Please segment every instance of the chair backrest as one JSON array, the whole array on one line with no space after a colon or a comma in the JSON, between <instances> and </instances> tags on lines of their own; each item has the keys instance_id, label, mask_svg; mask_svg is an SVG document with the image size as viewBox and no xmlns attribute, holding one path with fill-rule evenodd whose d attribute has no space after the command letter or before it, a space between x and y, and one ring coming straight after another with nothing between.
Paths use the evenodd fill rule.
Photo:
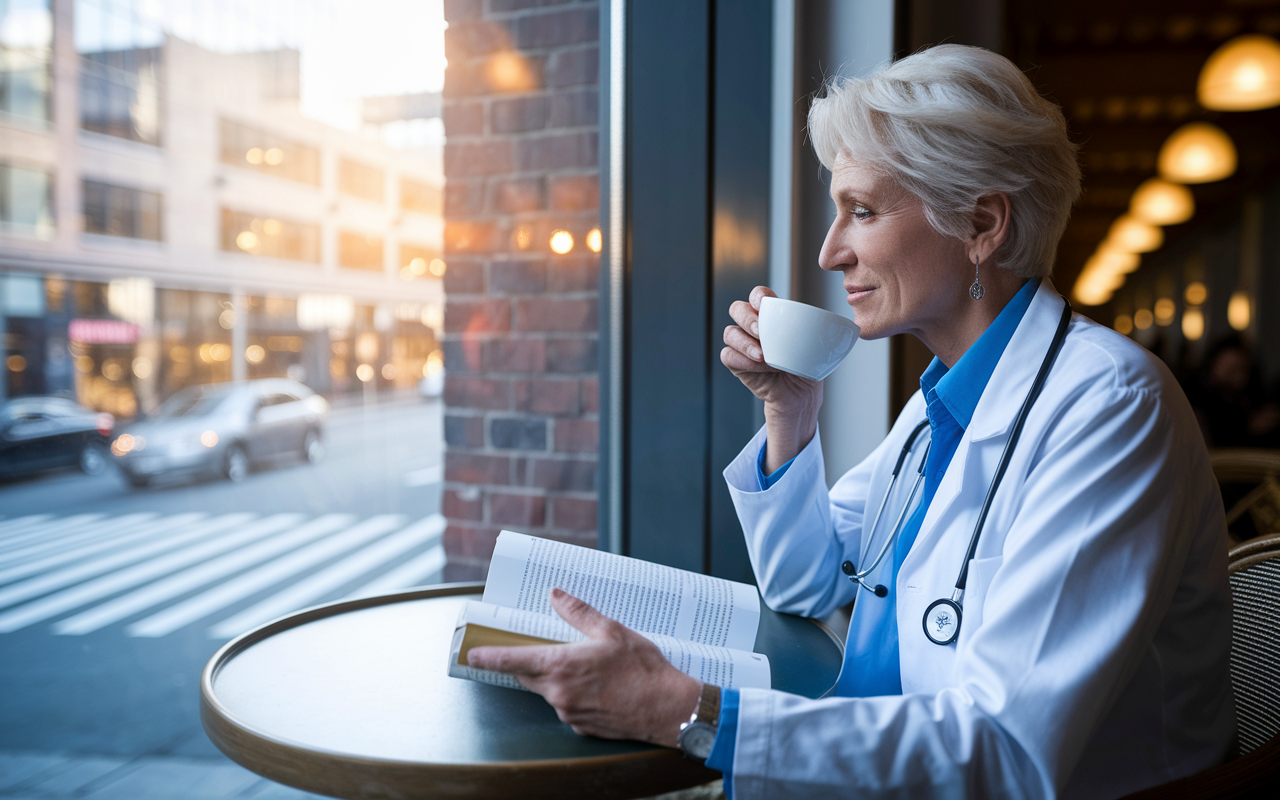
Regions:
<instances>
[{"instance_id":1,"label":"chair backrest","mask_svg":"<svg viewBox=\"0 0 1280 800\"><path fill-rule=\"evenodd\" d=\"M1233 642L1231 660L1231 671L1238 723L1239 755L1247 754L1280 734L1280 533L1248 541L1230 551L1229 578L1233 599Z\"/></svg>"}]
</instances>

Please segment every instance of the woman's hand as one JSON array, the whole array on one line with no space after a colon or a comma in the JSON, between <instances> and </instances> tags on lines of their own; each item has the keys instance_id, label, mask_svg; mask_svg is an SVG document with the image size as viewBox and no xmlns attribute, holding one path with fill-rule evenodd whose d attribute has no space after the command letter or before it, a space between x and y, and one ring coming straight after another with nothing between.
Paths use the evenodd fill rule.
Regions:
<instances>
[{"instance_id":1,"label":"woman's hand","mask_svg":"<svg viewBox=\"0 0 1280 800\"><path fill-rule=\"evenodd\" d=\"M686 722L697 706L702 683L679 671L666 660L652 642L557 588L551 593L551 604L560 616L590 638L585 641L548 646L478 647L469 650L469 666L512 674L524 686L542 695L555 709L561 721L571 725L575 733L613 739L635 739L675 748L681 722Z\"/></svg>"},{"instance_id":2,"label":"woman's hand","mask_svg":"<svg viewBox=\"0 0 1280 800\"><path fill-rule=\"evenodd\" d=\"M761 298L778 296L768 287L758 286L750 294L748 302L736 301L730 306L730 315L737 324L725 328L721 361L757 397L764 401L768 446L765 461L766 471L770 473L797 455L816 434L817 417L822 401L822 383L779 371L764 362L759 336L758 315Z\"/></svg>"}]
</instances>

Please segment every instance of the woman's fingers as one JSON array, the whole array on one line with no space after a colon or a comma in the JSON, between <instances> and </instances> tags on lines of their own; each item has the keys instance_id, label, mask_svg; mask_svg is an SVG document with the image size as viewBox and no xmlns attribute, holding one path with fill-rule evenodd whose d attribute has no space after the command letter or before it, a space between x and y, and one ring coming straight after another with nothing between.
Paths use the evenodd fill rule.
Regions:
<instances>
[{"instance_id":1,"label":"woman's fingers","mask_svg":"<svg viewBox=\"0 0 1280 800\"><path fill-rule=\"evenodd\" d=\"M751 308L759 310L761 297L777 297L777 295L773 290L766 286L757 286L752 291L749 296Z\"/></svg>"},{"instance_id":2,"label":"woman's fingers","mask_svg":"<svg viewBox=\"0 0 1280 800\"><path fill-rule=\"evenodd\" d=\"M764 360L759 340L749 335L739 326L727 326L722 338L725 344L756 362Z\"/></svg>"},{"instance_id":3,"label":"woman's fingers","mask_svg":"<svg viewBox=\"0 0 1280 800\"><path fill-rule=\"evenodd\" d=\"M722 364L740 377L745 373L778 373L775 369L762 362L751 359L731 347L724 347L721 352L721 360Z\"/></svg>"},{"instance_id":4,"label":"woman's fingers","mask_svg":"<svg viewBox=\"0 0 1280 800\"><path fill-rule=\"evenodd\" d=\"M755 308L749 303L742 301L736 301L730 305L729 314L741 329L749 333L753 336L758 336L758 317Z\"/></svg>"}]
</instances>

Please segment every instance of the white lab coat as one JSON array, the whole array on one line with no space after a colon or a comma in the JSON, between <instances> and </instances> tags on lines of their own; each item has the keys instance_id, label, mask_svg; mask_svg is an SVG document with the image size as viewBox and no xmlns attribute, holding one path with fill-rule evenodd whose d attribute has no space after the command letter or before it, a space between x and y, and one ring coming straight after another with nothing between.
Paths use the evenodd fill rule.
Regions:
<instances>
[{"instance_id":1,"label":"white lab coat","mask_svg":"<svg viewBox=\"0 0 1280 800\"><path fill-rule=\"evenodd\" d=\"M1114 332L1077 315L1012 457L970 566L960 635L951 646L936 646L923 636L922 615L929 604L952 593L980 507L1020 406L1054 335L1064 301L1044 280L994 371L896 580L902 696L811 700L774 691L742 689L733 773L735 798L913 797L1111 798L1202 770L1224 760L1236 725L1228 669L1231 627L1223 505L1191 410L1169 371L1146 351ZM879 448L827 490L817 436L774 486L760 492L755 462L765 438L763 429L724 472L743 528L765 603L779 611L819 617L854 598L856 589L838 569L844 559L868 565L875 554L862 534L889 486L890 473L910 430L926 416L920 393L914 395ZM914 470L904 468L874 539L878 549L910 492ZM886 564L868 580L887 584L892 568ZM857 602L881 602L865 591Z\"/></svg>"}]
</instances>

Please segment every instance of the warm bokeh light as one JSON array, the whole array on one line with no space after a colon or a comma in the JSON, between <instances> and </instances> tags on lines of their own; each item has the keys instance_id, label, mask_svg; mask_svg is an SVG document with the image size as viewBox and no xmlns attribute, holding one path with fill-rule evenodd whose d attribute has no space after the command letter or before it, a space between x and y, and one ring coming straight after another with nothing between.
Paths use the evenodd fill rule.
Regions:
<instances>
[{"instance_id":1,"label":"warm bokeh light","mask_svg":"<svg viewBox=\"0 0 1280 800\"><path fill-rule=\"evenodd\" d=\"M234 329L236 322L236 312L232 309L228 308L223 310L218 317L218 322L221 327L227 330Z\"/></svg>"},{"instance_id":2,"label":"warm bokeh light","mask_svg":"<svg viewBox=\"0 0 1280 800\"><path fill-rule=\"evenodd\" d=\"M82 373L89 373L94 369L95 363L93 359L86 355L80 355L75 360L75 366L76 370Z\"/></svg>"},{"instance_id":3,"label":"warm bokeh light","mask_svg":"<svg viewBox=\"0 0 1280 800\"><path fill-rule=\"evenodd\" d=\"M1117 219L1112 225L1103 246L1104 249L1134 254L1153 251L1162 246L1164 237L1162 229L1127 214Z\"/></svg>"},{"instance_id":4,"label":"warm bokeh light","mask_svg":"<svg viewBox=\"0 0 1280 800\"><path fill-rule=\"evenodd\" d=\"M1198 308L1187 308L1182 315L1182 324L1181 326L1183 335L1187 340L1194 341L1198 340L1203 336L1204 330L1204 318L1202 310Z\"/></svg>"},{"instance_id":5,"label":"warm bokeh light","mask_svg":"<svg viewBox=\"0 0 1280 800\"><path fill-rule=\"evenodd\" d=\"M418 257L411 260L408 266L413 275L417 276L421 276L425 274L427 270L427 263L425 259L420 257Z\"/></svg>"},{"instance_id":6,"label":"warm bokeh light","mask_svg":"<svg viewBox=\"0 0 1280 800\"><path fill-rule=\"evenodd\" d=\"M1235 37L1218 48L1208 59L1202 69L1198 80L1197 99L1206 108L1224 111L1247 111L1269 108L1280 104L1280 43L1270 36L1250 34Z\"/></svg>"},{"instance_id":7,"label":"warm bokeh light","mask_svg":"<svg viewBox=\"0 0 1280 800\"><path fill-rule=\"evenodd\" d=\"M1130 210L1133 216L1148 224L1164 226L1179 224L1188 220L1194 215L1195 210L1194 197L1187 187L1156 178L1151 178L1140 185L1133 194L1130 205Z\"/></svg>"},{"instance_id":8,"label":"warm bokeh light","mask_svg":"<svg viewBox=\"0 0 1280 800\"><path fill-rule=\"evenodd\" d=\"M132 435L126 433L116 438L111 447L111 451L114 455L121 456L137 448L137 443Z\"/></svg>"},{"instance_id":9,"label":"warm bokeh light","mask_svg":"<svg viewBox=\"0 0 1280 800\"><path fill-rule=\"evenodd\" d=\"M282 231L282 224L280 220L269 218L263 222L262 227L263 232L270 236L278 236Z\"/></svg>"},{"instance_id":10,"label":"warm bokeh light","mask_svg":"<svg viewBox=\"0 0 1280 800\"><path fill-rule=\"evenodd\" d=\"M1118 332L1124 335L1129 335L1133 329L1133 320L1131 316L1127 314L1121 314L1116 316L1114 323L1114 329Z\"/></svg>"},{"instance_id":11,"label":"warm bokeh light","mask_svg":"<svg viewBox=\"0 0 1280 800\"><path fill-rule=\"evenodd\" d=\"M200 442L207 448L212 448L218 443L219 438L216 432L212 430L205 430L200 436Z\"/></svg>"},{"instance_id":12,"label":"warm bokeh light","mask_svg":"<svg viewBox=\"0 0 1280 800\"><path fill-rule=\"evenodd\" d=\"M437 375L444 369L444 363L442 351L436 350L429 355L424 365L423 372L424 376L429 377Z\"/></svg>"},{"instance_id":13,"label":"warm bokeh light","mask_svg":"<svg viewBox=\"0 0 1280 800\"><path fill-rule=\"evenodd\" d=\"M119 381L124 377L125 371L118 359L107 359L102 366L102 373L103 377L111 381Z\"/></svg>"},{"instance_id":14,"label":"warm bokeh light","mask_svg":"<svg viewBox=\"0 0 1280 800\"><path fill-rule=\"evenodd\" d=\"M429 269L432 275L436 277L443 277L447 267L446 262L439 258L435 258L430 262Z\"/></svg>"},{"instance_id":15,"label":"warm bokeh light","mask_svg":"<svg viewBox=\"0 0 1280 800\"><path fill-rule=\"evenodd\" d=\"M392 380L396 377L397 371L396 366L390 362L382 366L381 371L382 377L387 380Z\"/></svg>"},{"instance_id":16,"label":"warm bokeh light","mask_svg":"<svg viewBox=\"0 0 1280 800\"><path fill-rule=\"evenodd\" d=\"M214 343L209 348L209 355L213 362L220 362L229 360L231 352L229 345L222 343Z\"/></svg>"},{"instance_id":17,"label":"warm bokeh light","mask_svg":"<svg viewBox=\"0 0 1280 800\"><path fill-rule=\"evenodd\" d=\"M9 370L13 372L21 372L25 371L27 364L27 360L21 355L15 354L7 357L6 361L6 365Z\"/></svg>"},{"instance_id":18,"label":"warm bokeh light","mask_svg":"<svg viewBox=\"0 0 1280 800\"><path fill-rule=\"evenodd\" d=\"M1171 324L1176 314L1176 305L1172 299L1167 297L1158 299L1154 306L1154 314L1156 323L1161 326L1166 326Z\"/></svg>"},{"instance_id":19,"label":"warm bokeh light","mask_svg":"<svg viewBox=\"0 0 1280 800\"><path fill-rule=\"evenodd\" d=\"M592 252L597 253L601 252L602 246L602 234L599 228L593 228L586 234L586 243L588 247Z\"/></svg>"},{"instance_id":20,"label":"warm bokeh light","mask_svg":"<svg viewBox=\"0 0 1280 800\"><path fill-rule=\"evenodd\" d=\"M273 166L281 164L284 159L282 150L278 148L269 148L264 154L263 159L266 164Z\"/></svg>"},{"instance_id":21,"label":"warm bokeh light","mask_svg":"<svg viewBox=\"0 0 1280 800\"><path fill-rule=\"evenodd\" d=\"M1222 180L1234 174L1237 166L1237 151L1231 139L1221 128L1206 122L1194 122L1183 126L1172 133L1162 146L1158 158L1158 171L1164 179L1179 183L1204 183Z\"/></svg>"},{"instance_id":22,"label":"warm bokeh light","mask_svg":"<svg viewBox=\"0 0 1280 800\"><path fill-rule=\"evenodd\" d=\"M259 364L265 359L265 349L259 345L255 344L247 347L245 353L245 359L252 364Z\"/></svg>"},{"instance_id":23,"label":"warm bokeh light","mask_svg":"<svg viewBox=\"0 0 1280 800\"><path fill-rule=\"evenodd\" d=\"M1126 275L1135 271L1140 264L1140 256L1136 253L1104 248L1100 248L1086 263L1086 269L1097 269L1109 274Z\"/></svg>"},{"instance_id":24,"label":"warm bokeh light","mask_svg":"<svg viewBox=\"0 0 1280 800\"><path fill-rule=\"evenodd\" d=\"M1139 309L1134 315L1134 325L1139 330L1146 330L1150 328L1154 321L1154 316L1151 310L1147 309Z\"/></svg>"},{"instance_id":25,"label":"warm bokeh light","mask_svg":"<svg viewBox=\"0 0 1280 800\"><path fill-rule=\"evenodd\" d=\"M1184 299L1188 305L1196 306L1204 303L1207 298L1207 288L1203 282L1195 281L1187 285L1184 294Z\"/></svg>"},{"instance_id":26,"label":"warm bokeh light","mask_svg":"<svg viewBox=\"0 0 1280 800\"><path fill-rule=\"evenodd\" d=\"M250 149L246 152L245 159L249 164L256 165L263 163L264 154L263 149L256 147Z\"/></svg>"},{"instance_id":27,"label":"warm bokeh light","mask_svg":"<svg viewBox=\"0 0 1280 800\"><path fill-rule=\"evenodd\" d=\"M531 243L531 233L529 229L525 227L521 227L516 230L515 237L515 241L517 248L523 250L529 247Z\"/></svg>"},{"instance_id":28,"label":"warm bokeh light","mask_svg":"<svg viewBox=\"0 0 1280 800\"><path fill-rule=\"evenodd\" d=\"M1229 326L1238 331L1243 331L1249 328L1251 320L1251 299L1248 292L1242 290L1232 293L1228 303L1227 315Z\"/></svg>"},{"instance_id":29,"label":"warm bokeh light","mask_svg":"<svg viewBox=\"0 0 1280 800\"><path fill-rule=\"evenodd\" d=\"M140 356L133 359L132 364L132 370L134 375L140 379L145 380L151 376L153 369L153 365L150 358L144 356Z\"/></svg>"},{"instance_id":30,"label":"warm bokeh light","mask_svg":"<svg viewBox=\"0 0 1280 800\"><path fill-rule=\"evenodd\" d=\"M258 244L258 236L252 231L243 231L236 236L236 244L241 250L249 251L255 248Z\"/></svg>"},{"instance_id":31,"label":"warm bokeh light","mask_svg":"<svg viewBox=\"0 0 1280 800\"><path fill-rule=\"evenodd\" d=\"M212 344L208 343L202 343L198 349L198 356L201 361L207 364L214 362L211 353Z\"/></svg>"},{"instance_id":32,"label":"warm bokeh light","mask_svg":"<svg viewBox=\"0 0 1280 800\"><path fill-rule=\"evenodd\" d=\"M359 380L366 383L372 380L374 376L374 370L372 366L368 364L360 364L356 370L356 375Z\"/></svg>"},{"instance_id":33,"label":"warm bokeh light","mask_svg":"<svg viewBox=\"0 0 1280 800\"><path fill-rule=\"evenodd\" d=\"M574 238L568 231L562 230L555 230L550 237L550 246L553 252L560 254L565 254L571 251L574 245Z\"/></svg>"}]
</instances>

